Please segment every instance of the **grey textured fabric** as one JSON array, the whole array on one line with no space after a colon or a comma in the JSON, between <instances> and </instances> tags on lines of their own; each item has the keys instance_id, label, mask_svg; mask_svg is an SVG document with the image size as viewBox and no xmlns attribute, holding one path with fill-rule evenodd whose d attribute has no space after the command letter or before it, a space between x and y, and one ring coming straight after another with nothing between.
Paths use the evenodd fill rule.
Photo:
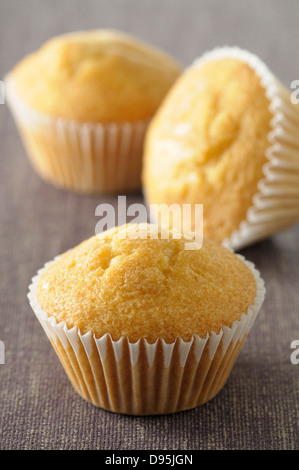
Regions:
<instances>
[{"instance_id":1,"label":"grey textured fabric","mask_svg":"<svg viewBox=\"0 0 299 470\"><path fill-rule=\"evenodd\" d=\"M13 121L6 105L0 105L0 150L1 154L0 187L0 265L1 273L0 296L0 340L5 344L5 364L0 364L0 449L189 449L298 449L299 366L291 363L291 342L299 339L298 303L299 258L298 247L299 225L241 252L257 265L266 283L267 291L264 306L243 348L226 386L214 400L197 409L168 416L146 417L133 417L117 415L98 409L84 401L72 388L51 346L29 306L26 295L31 278L45 262L93 234L97 220L95 213L96 206L103 201L116 204L116 197L81 196L56 189L40 180L30 166ZM297 1L246 1L134 0L63 0L59 2L32 0L0 0L0 79L26 53L36 48L49 37L62 32L87 28L112 27L133 33L171 52L186 65L206 50L219 45L238 45L259 54L288 87L299 75L297 64L299 11ZM141 193L128 196L128 202L142 202Z\"/></svg>"}]
</instances>

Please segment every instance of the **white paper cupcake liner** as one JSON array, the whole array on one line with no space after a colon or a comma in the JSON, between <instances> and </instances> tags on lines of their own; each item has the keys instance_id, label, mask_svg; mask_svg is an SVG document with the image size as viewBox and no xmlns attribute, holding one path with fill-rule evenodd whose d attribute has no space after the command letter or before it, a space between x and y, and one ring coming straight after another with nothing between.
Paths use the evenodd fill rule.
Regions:
<instances>
[{"instance_id":1,"label":"white paper cupcake liner","mask_svg":"<svg viewBox=\"0 0 299 470\"><path fill-rule=\"evenodd\" d=\"M143 141L149 121L145 121L104 124L87 122L83 123L39 113L28 106L18 97L14 89L13 80L6 76L5 83L7 101L15 120L31 163L38 174L45 180L61 188L84 193L114 193L139 190L141 186L141 176Z\"/></svg>"},{"instance_id":2,"label":"white paper cupcake liner","mask_svg":"<svg viewBox=\"0 0 299 470\"><path fill-rule=\"evenodd\" d=\"M263 168L264 178L258 183L258 190L253 199L252 204L247 213L246 220L242 221L238 229L233 232L223 244L233 249L238 250L263 239L284 229L294 224L299 218L299 107L291 102L291 95L288 89L278 80L264 63L254 54L236 47L223 47L214 49L196 60L194 64L200 66L209 61L224 58L233 58L246 62L259 76L266 95L270 102L269 108L273 115L271 122L272 129L269 135L270 145L267 150L266 155L268 161Z\"/></svg>"},{"instance_id":3,"label":"white paper cupcake liner","mask_svg":"<svg viewBox=\"0 0 299 470\"><path fill-rule=\"evenodd\" d=\"M214 397L226 382L243 342L252 326L264 300L265 292L264 283L254 265L238 255L251 270L256 280L257 288L255 301L248 311L240 316L240 320L236 321L230 327L224 326L217 335L213 332L204 338L194 335L188 343L179 338L169 345L161 337L153 344L149 343L143 338L133 344L125 336L115 342L108 333L97 339L90 331L83 335L77 327L68 328L65 322L58 323L53 316L49 316L41 307L36 297L36 288L39 278L50 263L45 265L32 280L29 290L28 297L31 306L53 346L74 388L82 397L96 406L114 412L137 415L165 414L193 408L203 404Z\"/></svg>"}]
</instances>

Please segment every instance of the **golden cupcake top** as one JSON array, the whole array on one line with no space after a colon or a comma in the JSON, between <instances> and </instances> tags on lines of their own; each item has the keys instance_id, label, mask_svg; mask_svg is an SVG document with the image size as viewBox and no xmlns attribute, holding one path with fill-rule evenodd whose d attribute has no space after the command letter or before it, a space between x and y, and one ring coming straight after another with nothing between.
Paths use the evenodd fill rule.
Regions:
<instances>
[{"instance_id":1,"label":"golden cupcake top","mask_svg":"<svg viewBox=\"0 0 299 470\"><path fill-rule=\"evenodd\" d=\"M16 92L25 103L37 111L60 117L84 121L101 122L106 123L145 120L151 118L167 92L181 72L181 67L172 57L156 48L151 46L136 38L120 32L111 30L93 30L62 35L49 40L37 51L27 56L10 73Z\"/></svg>"},{"instance_id":2,"label":"golden cupcake top","mask_svg":"<svg viewBox=\"0 0 299 470\"><path fill-rule=\"evenodd\" d=\"M65 321L69 328L78 327L82 334L91 331L98 338L109 332L114 341L126 335L132 343L143 337L154 343L159 336L170 343L179 337L186 341L194 335L205 337L208 332L218 332L225 325L229 326L253 305L256 294L256 281L251 271L243 261L229 250L213 241L205 240L201 249L187 250L186 243L190 241L190 236L172 230L166 231L149 224L131 224L108 230L85 241L62 255L48 266L39 278L36 290L37 300L48 316L54 316L57 322Z\"/></svg>"},{"instance_id":3,"label":"golden cupcake top","mask_svg":"<svg viewBox=\"0 0 299 470\"><path fill-rule=\"evenodd\" d=\"M184 72L170 91L151 124L146 140L143 179L147 199L149 203L179 203L204 203L204 236L221 241L230 235L246 217L246 213L252 202L252 197L257 191L257 184L263 175L262 166L267 161L265 153L269 145L268 136L271 129L270 123L272 116L269 110L269 102L257 73L244 61L234 58L225 57L207 61L206 63L196 62Z\"/></svg>"}]
</instances>

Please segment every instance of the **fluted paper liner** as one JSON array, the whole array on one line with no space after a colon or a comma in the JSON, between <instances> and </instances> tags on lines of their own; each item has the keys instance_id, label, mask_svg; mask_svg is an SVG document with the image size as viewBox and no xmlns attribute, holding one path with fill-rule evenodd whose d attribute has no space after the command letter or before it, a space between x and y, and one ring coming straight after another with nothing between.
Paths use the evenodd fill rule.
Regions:
<instances>
[{"instance_id":1,"label":"fluted paper liner","mask_svg":"<svg viewBox=\"0 0 299 470\"><path fill-rule=\"evenodd\" d=\"M35 111L25 104L17 95L15 91L12 78L8 76L5 80L6 94L8 104L14 117L30 161L37 173L45 180L61 188L84 193L115 193L123 191L134 191L140 189L141 183L142 149L145 134L149 121L143 121L105 124L88 122L82 123L78 121L55 117Z\"/></svg>"},{"instance_id":2,"label":"fluted paper liner","mask_svg":"<svg viewBox=\"0 0 299 470\"><path fill-rule=\"evenodd\" d=\"M68 328L65 322L57 323L53 316L48 316L37 301L35 290L40 276L51 262L45 265L32 280L28 295L30 304L55 350L75 390L85 399L98 407L114 412L136 415L166 414L193 408L203 404L214 397L225 384L242 345L262 305L265 294L264 283L254 265L238 255L251 270L256 280L257 288L255 301L246 313L242 313L239 320L234 322L230 327L225 326L217 334L213 332L204 338L194 335L188 343L180 338L169 344L159 337L153 345L142 338L135 343L131 343L126 336L115 342L108 333L97 339L91 331L83 335L77 327Z\"/></svg>"},{"instance_id":3,"label":"fluted paper liner","mask_svg":"<svg viewBox=\"0 0 299 470\"><path fill-rule=\"evenodd\" d=\"M200 66L209 61L228 57L244 61L255 71L260 78L270 105L269 109L273 115L271 122L272 129L269 135L269 146L266 152L267 162L263 168L264 178L258 183L258 190L253 199L252 205L248 210L246 220L242 221L238 229L233 232L228 239L224 240L223 244L235 250L241 249L293 225L299 218L299 107L291 102L291 95L289 91L273 74L260 58L249 52L236 47L220 47L206 53L200 58L196 60L194 64Z\"/></svg>"}]
</instances>

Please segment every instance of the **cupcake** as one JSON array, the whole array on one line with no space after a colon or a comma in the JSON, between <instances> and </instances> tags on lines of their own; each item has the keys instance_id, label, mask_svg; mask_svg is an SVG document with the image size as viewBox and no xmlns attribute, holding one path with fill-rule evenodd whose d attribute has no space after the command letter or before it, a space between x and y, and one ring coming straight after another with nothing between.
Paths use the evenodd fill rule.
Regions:
<instances>
[{"instance_id":1,"label":"cupcake","mask_svg":"<svg viewBox=\"0 0 299 470\"><path fill-rule=\"evenodd\" d=\"M186 250L191 237L187 234L149 224L129 224L108 230L87 240L46 264L33 279L28 294L32 308L50 340L74 388L82 397L96 406L114 412L136 415L147 415L171 413L196 407L212 399L225 384L242 345L262 305L265 292L263 282L253 264L214 241L204 240L201 249Z\"/></svg>"},{"instance_id":2,"label":"cupcake","mask_svg":"<svg viewBox=\"0 0 299 470\"><path fill-rule=\"evenodd\" d=\"M257 56L235 47L226 47L213 50L194 62L181 76L168 94L151 124L145 142L143 181L145 197L148 205L203 204L203 235L237 250L269 236L294 224L299 219L299 144L297 133L299 122L299 108L292 104L289 92ZM157 208L154 220L158 221L163 212L163 208Z\"/></svg>"},{"instance_id":3,"label":"cupcake","mask_svg":"<svg viewBox=\"0 0 299 470\"><path fill-rule=\"evenodd\" d=\"M120 32L108 30L100 30L66 34L51 39L37 51L25 57L8 75L5 80L8 102L14 115L32 164L36 170L45 180L65 189L89 193L109 193L140 190L141 159L144 135L149 122L169 89L182 71L180 65L165 53L135 38Z\"/></svg>"}]
</instances>

